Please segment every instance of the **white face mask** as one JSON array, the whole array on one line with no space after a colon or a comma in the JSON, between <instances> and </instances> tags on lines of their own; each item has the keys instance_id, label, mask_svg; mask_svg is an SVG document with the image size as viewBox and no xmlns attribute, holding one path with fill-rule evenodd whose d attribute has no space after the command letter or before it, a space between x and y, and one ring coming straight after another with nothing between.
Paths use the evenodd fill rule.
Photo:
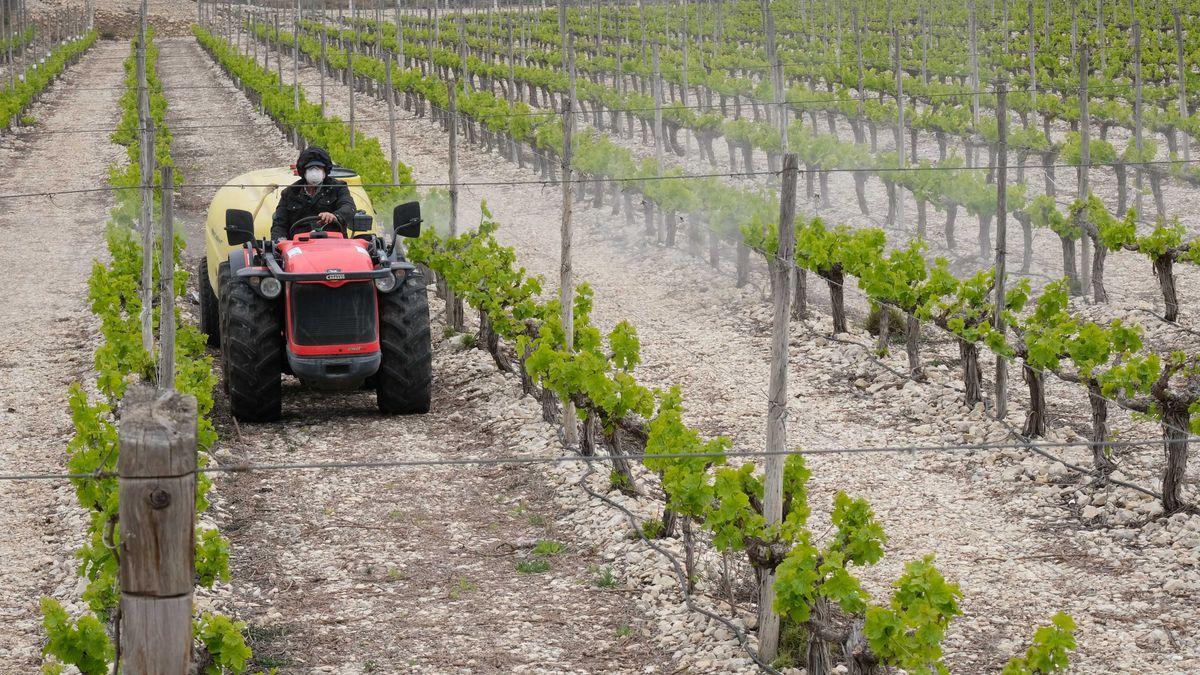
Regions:
<instances>
[{"instance_id":1,"label":"white face mask","mask_svg":"<svg viewBox=\"0 0 1200 675\"><path fill-rule=\"evenodd\" d=\"M317 185L321 183L325 176L325 171L321 168L316 166L307 168L304 175L307 182L311 185Z\"/></svg>"}]
</instances>

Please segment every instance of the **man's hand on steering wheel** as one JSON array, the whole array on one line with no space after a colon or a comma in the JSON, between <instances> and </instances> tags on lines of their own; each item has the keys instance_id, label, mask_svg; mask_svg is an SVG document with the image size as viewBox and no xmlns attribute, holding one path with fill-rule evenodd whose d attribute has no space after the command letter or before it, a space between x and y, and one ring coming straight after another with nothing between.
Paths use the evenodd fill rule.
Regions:
<instances>
[{"instance_id":1,"label":"man's hand on steering wheel","mask_svg":"<svg viewBox=\"0 0 1200 675\"><path fill-rule=\"evenodd\" d=\"M322 212L318 214L317 219L319 223L322 227L327 226L335 222L337 219L336 215L330 212Z\"/></svg>"}]
</instances>

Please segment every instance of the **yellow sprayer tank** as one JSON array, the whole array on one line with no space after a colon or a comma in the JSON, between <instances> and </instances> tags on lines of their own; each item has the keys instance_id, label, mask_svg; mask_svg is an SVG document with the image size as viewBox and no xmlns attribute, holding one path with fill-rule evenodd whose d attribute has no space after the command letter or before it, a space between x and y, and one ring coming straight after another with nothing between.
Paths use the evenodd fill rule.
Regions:
<instances>
[{"instance_id":1,"label":"yellow sprayer tank","mask_svg":"<svg viewBox=\"0 0 1200 675\"><path fill-rule=\"evenodd\" d=\"M229 252L235 248L227 243L225 227L227 209L242 209L254 214L255 238L269 238L273 215L284 188L298 180L291 167L276 167L251 171L233 178L215 194L208 210L204 235L208 278L212 289L218 289L219 265L229 259ZM374 217L374 210L357 174L346 168L335 166L330 176L346 183L358 209ZM384 234L376 221L373 228L376 234Z\"/></svg>"}]
</instances>

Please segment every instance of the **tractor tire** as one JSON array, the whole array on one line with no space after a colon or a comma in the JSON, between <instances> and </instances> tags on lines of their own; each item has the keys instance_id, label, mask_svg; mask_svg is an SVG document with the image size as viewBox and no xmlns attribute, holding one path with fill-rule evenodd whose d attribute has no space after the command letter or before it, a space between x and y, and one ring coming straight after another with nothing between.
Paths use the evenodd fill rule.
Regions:
<instances>
[{"instance_id":1,"label":"tractor tire","mask_svg":"<svg viewBox=\"0 0 1200 675\"><path fill-rule=\"evenodd\" d=\"M220 312L219 299L216 291L209 282L206 257L202 257L199 262L197 270L197 280L200 305L199 314L199 330L206 335L207 344L212 347L220 348ZM229 268L227 262L220 265L218 285L223 285L229 280Z\"/></svg>"},{"instance_id":2,"label":"tractor tire","mask_svg":"<svg viewBox=\"0 0 1200 675\"><path fill-rule=\"evenodd\" d=\"M402 286L391 293L379 294L381 363L376 379L377 405L383 414L424 414L430 411L432 370L432 348L427 293L423 278L415 274L408 277Z\"/></svg>"},{"instance_id":3,"label":"tractor tire","mask_svg":"<svg viewBox=\"0 0 1200 675\"><path fill-rule=\"evenodd\" d=\"M282 300L268 300L261 297L243 279L230 280L222 290L222 349L224 380L232 415L242 422L272 422L280 419L282 391L281 382L284 354Z\"/></svg>"}]
</instances>

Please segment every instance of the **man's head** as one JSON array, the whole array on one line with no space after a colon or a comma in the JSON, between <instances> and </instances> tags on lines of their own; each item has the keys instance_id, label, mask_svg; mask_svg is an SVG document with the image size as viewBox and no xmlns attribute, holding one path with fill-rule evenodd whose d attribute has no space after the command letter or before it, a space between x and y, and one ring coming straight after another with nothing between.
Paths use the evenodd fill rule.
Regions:
<instances>
[{"instance_id":1,"label":"man's head","mask_svg":"<svg viewBox=\"0 0 1200 675\"><path fill-rule=\"evenodd\" d=\"M322 148L315 146L309 146L301 152L296 163L296 170L299 175L303 176L310 185L320 184L332 169L333 165L329 154Z\"/></svg>"}]
</instances>

